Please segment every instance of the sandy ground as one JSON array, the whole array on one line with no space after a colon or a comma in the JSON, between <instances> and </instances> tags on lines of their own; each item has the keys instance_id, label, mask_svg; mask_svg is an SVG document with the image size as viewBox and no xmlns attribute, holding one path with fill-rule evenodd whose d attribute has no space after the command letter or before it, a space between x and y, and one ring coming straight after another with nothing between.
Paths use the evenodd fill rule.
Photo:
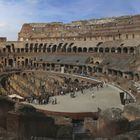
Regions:
<instances>
[{"instance_id":1,"label":"sandy ground","mask_svg":"<svg viewBox=\"0 0 140 140\"><path fill-rule=\"evenodd\" d=\"M107 108L113 108L111 107L120 108L122 109L123 107L121 104L119 93L120 92L122 91L117 88L113 86L109 85L103 88L99 88L99 90L97 90L96 86L94 89L90 90L91 89L85 90L84 89L84 94L80 93L82 92L76 92L76 97L71 99L70 94L64 95L56 96L57 100L58 103L56 105L50 104L52 103L45 105L39 105L31 104L35 107L39 109L52 111L63 112L97 112L98 108L97 110L98 107L103 110ZM94 91L94 98L92 98L92 94Z\"/></svg>"}]
</instances>

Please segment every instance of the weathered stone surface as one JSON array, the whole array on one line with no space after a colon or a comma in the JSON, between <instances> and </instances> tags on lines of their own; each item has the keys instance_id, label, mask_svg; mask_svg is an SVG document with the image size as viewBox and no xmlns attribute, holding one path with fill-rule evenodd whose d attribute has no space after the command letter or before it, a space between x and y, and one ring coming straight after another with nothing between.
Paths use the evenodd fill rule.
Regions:
<instances>
[{"instance_id":1,"label":"weathered stone surface","mask_svg":"<svg viewBox=\"0 0 140 140\"><path fill-rule=\"evenodd\" d=\"M92 119L93 118L85 118L84 123L84 128L85 130L90 132L93 136L96 136L97 132L97 121Z\"/></svg>"},{"instance_id":2,"label":"weathered stone surface","mask_svg":"<svg viewBox=\"0 0 140 140\"><path fill-rule=\"evenodd\" d=\"M37 111L36 110L33 106L25 104L20 103L16 103L15 106L15 112L29 113L33 113Z\"/></svg>"},{"instance_id":3,"label":"weathered stone surface","mask_svg":"<svg viewBox=\"0 0 140 140\"><path fill-rule=\"evenodd\" d=\"M15 109L14 108L14 102L12 101L8 98L0 96L0 127L6 128L6 119L8 111Z\"/></svg>"},{"instance_id":4,"label":"weathered stone surface","mask_svg":"<svg viewBox=\"0 0 140 140\"><path fill-rule=\"evenodd\" d=\"M70 126L62 126L58 129L57 136L58 139L71 140L72 138L72 127Z\"/></svg>"},{"instance_id":5,"label":"weathered stone surface","mask_svg":"<svg viewBox=\"0 0 140 140\"><path fill-rule=\"evenodd\" d=\"M137 120L135 119L140 119L140 105L135 103L131 104L129 104L124 107L123 116L125 117L130 121Z\"/></svg>"},{"instance_id":6,"label":"weathered stone surface","mask_svg":"<svg viewBox=\"0 0 140 140\"><path fill-rule=\"evenodd\" d=\"M130 122L129 130L131 131L136 130L140 130L140 119L136 120Z\"/></svg>"},{"instance_id":7,"label":"weathered stone surface","mask_svg":"<svg viewBox=\"0 0 140 140\"><path fill-rule=\"evenodd\" d=\"M119 109L115 108L112 108L108 109L102 112L101 113L98 120L97 121L97 133L99 136L106 137L111 137L124 132L128 130L129 124L128 120L122 116L122 111Z\"/></svg>"},{"instance_id":8,"label":"weathered stone surface","mask_svg":"<svg viewBox=\"0 0 140 140\"><path fill-rule=\"evenodd\" d=\"M135 130L137 131L133 131L123 134L119 135L111 139L114 140L139 140L140 138L140 130Z\"/></svg>"}]
</instances>

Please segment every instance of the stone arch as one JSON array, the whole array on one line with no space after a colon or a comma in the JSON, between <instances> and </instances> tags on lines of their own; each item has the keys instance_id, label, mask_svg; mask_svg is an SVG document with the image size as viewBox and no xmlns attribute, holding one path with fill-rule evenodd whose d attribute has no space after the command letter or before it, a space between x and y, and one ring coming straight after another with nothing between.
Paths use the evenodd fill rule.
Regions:
<instances>
[{"instance_id":1,"label":"stone arch","mask_svg":"<svg viewBox=\"0 0 140 140\"><path fill-rule=\"evenodd\" d=\"M104 50L101 46L101 48L99 48L99 52L102 53L104 52Z\"/></svg>"},{"instance_id":2,"label":"stone arch","mask_svg":"<svg viewBox=\"0 0 140 140\"><path fill-rule=\"evenodd\" d=\"M82 52L82 48L80 47L78 47L78 52Z\"/></svg>"},{"instance_id":3,"label":"stone arch","mask_svg":"<svg viewBox=\"0 0 140 140\"><path fill-rule=\"evenodd\" d=\"M76 53L77 51L77 47L75 45L72 49L72 51Z\"/></svg>"},{"instance_id":4,"label":"stone arch","mask_svg":"<svg viewBox=\"0 0 140 140\"><path fill-rule=\"evenodd\" d=\"M29 51L28 44L27 42L25 45L25 52L28 52Z\"/></svg>"},{"instance_id":5,"label":"stone arch","mask_svg":"<svg viewBox=\"0 0 140 140\"><path fill-rule=\"evenodd\" d=\"M129 51L132 55L133 54L135 50L134 47L130 47Z\"/></svg>"},{"instance_id":6,"label":"stone arch","mask_svg":"<svg viewBox=\"0 0 140 140\"><path fill-rule=\"evenodd\" d=\"M99 65L99 61L97 61L96 60L95 65Z\"/></svg>"},{"instance_id":7,"label":"stone arch","mask_svg":"<svg viewBox=\"0 0 140 140\"><path fill-rule=\"evenodd\" d=\"M140 77L139 74L135 74L134 77L135 82L136 81L140 81Z\"/></svg>"},{"instance_id":8,"label":"stone arch","mask_svg":"<svg viewBox=\"0 0 140 140\"><path fill-rule=\"evenodd\" d=\"M44 71L46 68L46 63L44 63L42 65Z\"/></svg>"},{"instance_id":9,"label":"stone arch","mask_svg":"<svg viewBox=\"0 0 140 140\"><path fill-rule=\"evenodd\" d=\"M6 52L6 48L3 48L3 52L5 53Z\"/></svg>"},{"instance_id":10,"label":"stone arch","mask_svg":"<svg viewBox=\"0 0 140 140\"><path fill-rule=\"evenodd\" d=\"M62 44L64 43L59 43L58 47L57 48L57 52L61 52L62 50Z\"/></svg>"},{"instance_id":11,"label":"stone arch","mask_svg":"<svg viewBox=\"0 0 140 140\"><path fill-rule=\"evenodd\" d=\"M51 46L48 46L47 48L47 52L50 53L51 51Z\"/></svg>"},{"instance_id":12,"label":"stone arch","mask_svg":"<svg viewBox=\"0 0 140 140\"><path fill-rule=\"evenodd\" d=\"M70 47L68 47L67 50L67 52L72 52L72 48Z\"/></svg>"},{"instance_id":13,"label":"stone arch","mask_svg":"<svg viewBox=\"0 0 140 140\"><path fill-rule=\"evenodd\" d=\"M14 63L13 59L8 59L8 65L12 67L13 67L13 63Z\"/></svg>"},{"instance_id":14,"label":"stone arch","mask_svg":"<svg viewBox=\"0 0 140 140\"><path fill-rule=\"evenodd\" d=\"M65 43L62 48L62 52L66 52L66 47L68 43Z\"/></svg>"},{"instance_id":15,"label":"stone arch","mask_svg":"<svg viewBox=\"0 0 140 140\"><path fill-rule=\"evenodd\" d=\"M17 48L17 52L20 53L20 48Z\"/></svg>"},{"instance_id":16,"label":"stone arch","mask_svg":"<svg viewBox=\"0 0 140 140\"><path fill-rule=\"evenodd\" d=\"M15 51L15 47L13 43L11 44L12 50L14 53Z\"/></svg>"},{"instance_id":17,"label":"stone arch","mask_svg":"<svg viewBox=\"0 0 140 140\"><path fill-rule=\"evenodd\" d=\"M56 44L52 46L52 52L56 52L57 45Z\"/></svg>"},{"instance_id":18,"label":"stone arch","mask_svg":"<svg viewBox=\"0 0 140 140\"><path fill-rule=\"evenodd\" d=\"M88 50L88 52L93 52L93 48L91 46Z\"/></svg>"},{"instance_id":19,"label":"stone arch","mask_svg":"<svg viewBox=\"0 0 140 140\"><path fill-rule=\"evenodd\" d=\"M28 48L29 46L28 45L30 44L26 43L25 46L26 47Z\"/></svg>"},{"instance_id":20,"label":"stone arch","mask_svg":"<svg viewBox=\"0 0 140 140\"><path fill-rule=\"evenodd\" d=\"M6 48L9 53L11 52L11 46L10 45L6 45Z\"/></svg>"},{"instance_id":21,"label":"stone arch","mask_svg":"<svg viewBox=\"0 0 140 140\"><path fill-rule=\"evenodd\" d=\"M22 75L24 78L28 76L27 75L26 73L22 73Z\"/></svg>"},{"instance_id":22,"label":"stone arch","mask_svg":"<svg viewBox=\"0 0 140 140\"><path fill-rule=\"evenodd\" d=\"M69 47L70 46L71 48L74 44L74 43L75 42L70 43Z\"/></svg>"},{"instance_id":23,"label":"stone arch","mask_svg":"<svg viewBox=\"0 0 140 140\"><path fill-rule=\"evenodd\" d=\"M115 49L116 51L115 47L112 47L111 49L111 53L115 53Z\"/></svg>"},{"instance_id":24,"label":"stone arch","mask_svg":"<svg viewBox=\"0 0 140 140\"><path fill-rule=\"evenodd\" d=\"M43 44L41 44L43 43L39 44L39 52L43 51L42 50Z\"/></svg>"},{"instance_id":25,"label":"stone arch","mask_svg":"<svg viewBox=\"0 0 140 140\"><path fill-rule=\"evenodd\" d=\"M79 81L77 78L75 79L74 80L75 83L79 83Z\"/></svg>"},{"instance_id":26,"label":"stone arch","mask_svg":"<svg viewBox=\"0 0 140 140\"><path fill-rule=\"evenodd\" d=\"M38 49L36 45L34 48L34 52L37 52Z\"/></svg>"},{"instance_id":27,"label":"stone arch","mask_svg":"<svg viewBox=\"0 0 140 140\"><path fill-rule=\"evenodd\" d=\"M96 46L99 46L104 43L102 42L98 42Z\"/></svg>"},{"instance_id":28,"label":"stone arch","mask_svg":"<svg viewBox=\"0 0 140 140\"><path fill-rule=\"evenodd\" d=\"M94 52L98 53L96 52L98 52L98 48L96 46L94 49Z\"/></svg>"},{"instance_id":29,"label":"stone arch","mask_svg":"<svg viewBox=\"0 0 140 140\"><path fill-rule=\"evenodd\" d=\"M31 43L30 46L30 52L34 51L33 50L33 43Z\"/></svg>"},{"instance_id":30,"label":"stone arch","mask_svg":"<svg viewBox=\"0 0 140 140\"><path fill-rule=\"evenodd\" d=\"M85 46L83 49L83 52L87 52L87 48Z\"/></svg>"},{"instance_id":31,"label":"stone arch","mask_svg":"<svg viewBox=\"0 0 140 140\"><path fill-rule=\"evenodd\" d=\"M46 52L46 45L44 45L43 48L43 52Z\"/></svg>"},{"instance_id":32,"label":"stone arch","mask_svg":"<svg viewBox=\"0 0 140 140\"><path fill-rule=\"evenodd\" d=\"M120 47L117 48L117 53L121 53L122 52L122 48Z\"/></svg>"},{"instance_id":33,"label":"stone arch","mask_svg":"<svg viewBox=\"0 0 140 140\"><path fill-rule=\"evenodd\" d=\"M25 60L25 66L28 66L29 61L27 57Z\"/></svg>"},{"instance_id":34,"label":"stone arch","mask_svg":"<svg viewBox=\"0 0 140 140\"><path fill-rule=\"evenodd\" d=\"M24 66L25 62L23 61L21 61L22 66Z\"/></svg>"},{"instance_id":35,"label":"stone arch","mask_svg":"<svg viewBox=\"0 0 140 140\"><path fill-rule=\"evenodd\" d=\"M21 48L21 53L23 53L25 49L23 48Z\"/></svg>"},{"instance_id":36,"label":"stone arch","mask_svg":"<svg viewBox=\"0 0 140 140\"><path fill-rule=\"evenodd\" d=\"M109 53L110 51L110 50L107 46L105 49L105 53Z\"/></svg>"},{"instance_id":37,"label":"stone arch","mask_svg":"<svg viewBox=\"0 0 140 140\"><path fill-rule=\"evenodd\" d=\"M123 53L128 53L128 48L126 47L123 48Z\"/></svg>"}]
</instances>

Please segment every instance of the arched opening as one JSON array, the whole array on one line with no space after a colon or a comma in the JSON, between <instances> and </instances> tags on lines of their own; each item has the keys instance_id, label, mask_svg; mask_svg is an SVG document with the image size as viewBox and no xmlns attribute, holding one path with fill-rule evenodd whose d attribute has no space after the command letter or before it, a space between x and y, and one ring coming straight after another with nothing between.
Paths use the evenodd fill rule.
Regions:
<instances>
[{"instance_id":1,"label":"arched opening","mask_svg":"<svg viewBox=\"0 0 140 140\"><path fill-rule=\"evenodd\" d=\"M25 46L26 47L28 48L28 43L26 43Z\"/></svg>"},{"instance_id":2,"label":"arched opening","mask_svg":"<svg viewBox=\"0 0 140 140\"><path fill-rule=\"evenodd\" d=\"M28 43L26 43L25 46L25 52L28 52Z\"/></svg>"},{"instance_id":3,"label":"arched opening","mask_svg":"<svg viewBox=\"0 0 140 140\"><path fill-rule=\"evenodd\" d=\"M3 48L3 53L7 52L6 51L6 48Z\"/></svg>"},{"instance_id":4,"label":"arched opening","mask_svg":"<svg viewBox=\"0 0 140 140\"><path fill-rule=\"evenodd\" d=\"M85 46L83 49L83 52L87 52L87 48Z\"/></svg>"},{"instance_id":5,"label":"arched opening","mask_svg":"<svg viewBox=\"0 0 140 140\"><path fill-rule=\"evenodd\" d=\"M115 53L115 48L113 46L111 49L111 53Z\"/></svg>"},{"instance_id":6,"label":"arched opening","mask_svg":"<svg viewBox=\"0 0 140 140\"><path fill-rule=\"evenodd\" d=\"M132 47L130 47L130 50L129 50L132 55L134 52L134 48Z\"/></svg>"},{"instance_id":7,"label":"arched opening","mask_svg":"<svg viewBox=\"0 0 140 140\"><path fill-rule=\"evenodd\" d=\"M66 48L68 44L69 43L65 43L62 47L62 52L66 52Z\"/></svg>"},{"instance_id":8,"label":"arched opening","mask_svg":"<svg viewBox=\"0 0 140 140\"><path fill-rule=\"evenodd\" d=\"M15 52L15 48L13 43L11 46L12 47L12 51Z\"/></svg>"},{"instance_id":9,"label":"arched opening","mask_svg":"<svg viewBox=\"0 0 140 140\"><path fill-rule=\"evenodd\" d=\"M71 47L68 47L67 50L67 52L71 52L72 51Z\"/></svg>"},{"instance_id":10,"label":"arched opening","mask_svg":"<svg viewBox=\"0 0 140 140\"><path fill-rule=\"evenodd\" d=\"M75 45L72 49L72 51L76 53L77 51L77 47Z\"/></svg>"},{"instance_id":11,"label":"arched opening","mask_svg":"<svg viewBox=\"0 0 140 140\"><path fill-rule=\"evenodd\" d=\"M35 43L35 47L38 47L38 43Z\"/></svg>"},{"instance_id":12,"label":"arched opening","mask_svg":"<svg viewBox=\"0 0 140 140\"><path fill-rule=\"evenodd\" d=\"M99 65L99 61L97 61L96 60L95 65Z\"/></svg>"},{"instance_id":13,"label":"arched opening","mask_svg":"<svg viewBox=\"0 0 140 140\"><path fill-rule=\"evenodd\" d=\"M44 45L43 48L43 52L46 52L46 45Z\"/></svg>"},{"instance_id":14,"label":"arched opening","mask_svg":"<svg viewBox=\"0 0 140 140\"><path fill-rule=\"evenodd\" d=\"M75 44L73 43L74 42L70 43L69 47L71 47Z\"/></svg>"},{"instance_id":15,"label":"arched opening","mask_svg":"<svg viewBox=\"0 0 140 140\"><path fill-rule=\"evenodd\" d=\"M109 47L105 48L105 53L109 53L109 48L107 48Z\"/></svg>"},{"instance_id":16,"label":"arched opening","mask_svg":"<svg viewBox=\"0 0 140 140\"><path fill-rule=\"evenodd\" d=\"M104 43L102 42L98 42L96 46L99 46Z\"/></svg>"},{"instance_id":17,"label":"arched opening","mask_svg":"<svg viewBox=\"0 0 140 140\"><path fill-rule=\"evenodd\" d=\"M45 70L46 66L46 64L44 63L41 65L43 66L43 70Z\"/></svg>"},{"instance_id":18,"label":"arched opening","mask_svg":"<svg viewBox=\"0 0 140 140\"><path fill-rule=\"evenodd\" d=\"M39 47L39 52L41 52L43 44L40 44Z\"/></svg>"},{"instance_id":19,"label":"arched opening","mask_svg":"<svg viewBox=\"0 0 140 140\"><path fill-rule=\"evenodd\" d=\"M75 78L74 83L79 83L79 81L80 80L76 79Z\"/></svg>"},{"instance_id":20,"label":"arched opening","mask_svg":"<svg viewBox=\"0 0 140 140\"><path fill-rule=\"evenodd\" d=\"M20 53L20 48L17 48L17 53Z\"/></svg>"},{"instance_id":21,"label":"arched opening","mask_svg":"<svg viewBox=\"0 0 140 140\"><path fill-rule=\"evenodd\" d=\"M47 52L50 53L51 51L51 47L49 47L51 46L47 47Z\"/></svg>"},{"instance_id":22,"label":"arched opening","mask_svg":"<svg viewBox=\"0 0 140 140\"><path fill-rule=\"evenodd\" d=\"M11 46L10 45L6 45L6 48L9 53L11 52Z\"/></svg>"},{"instance_id":23,"label":"arched opening","mask_svg":"<svg viewBox=\"0 0 140 140\"><path fill-rule=\"evenodd\" d=\"M121 53L122 51L123 50L119 47L118 49L117 47L117 53Z\"/></svg>"},{"instance_id":24,"label":"arched opening","mask_svg":"<svg viewBox=\"0 0 140 140\"><path fill-rule=\"evenodd\" d=\"M59 45L57 48L57 52L61 52L62 47L61 49L61 47L63 46Z\"/></svg>"},{"instance_id":25,"label":"arched opening","mask_svg":"<svg viewBox=\"0 0 140 140\"><path fill-rule=\"evenodd\" d=\"M78 52L82 52L82 48L80 47L78 47Z\"/></svg>"},{"instance_id":26,"label":"arched opening","mask_svg":"<svg viewBox=\"0 0 140 140\"><path fill-rule=\"evenodd\" d=\"M25 62L25 66L28 66L28 59L26 57Z\"/></svg>"},{"instance_id":27,"label":"arched opening","mask_svg":"<svg viewBox=\"0 0 140 140\"><path fill-rule=\"evenodd\" d=\"M34 52L37 52L38 48L37 50L37 46L34 47ZM30 51L31 53L31 50Z\"/></svg>"},{"instance_id":28,"label":"arched opening","mask_svg":"<svg viewBox=\"0 0 140 140\"><path fill-rule=\"evenodd\" d=\"M24 61L21 62L22 66L24 66Z\"/></svg>"},{"instance_id":29,"label":"arched opening","mask_svg":"<svg viewBox=\"0 0 140 140\"><path fill-rule=\"evenodd\" d=\"M140 79L139 75L137 74L134 75L134 80L137 81L139 81Z\"/></svg>"},{"instance_id":30,"label":"arched opening","mask_svg":"<svg viewBox=\"0 0 140 140\"><path fill-rule=\"evenodd\" d=\"M66 52L66 46L65 44L62 48L62 52Z\"/></svg>"},{"instance_id":31,"label":"arched opening","mask_svg":"<svg viewBox=\"0 0 140 140\"><path fill-rule=\"evenodd\" d=\"M21 48L21 52L23 53L24 52L24 48Z\"/></svg>"},{"instance_id":32,"label":"arched opening","mask_svg":"<svg viewBox=\"0 0 140 140\"><path fill-rule=\"evenodd\" d=\"M124 47L123 49L123 53L128 53L128 48Z\"/></svg>"},{"instance_id":33,"label":"arched opening","mask_svg":"<svg viewBox=\"0 0 140 140\"><path fill-rule=\"evenodd\" d=\"M58 47L57 48L57 52L61 52L62 50L61 51L62 47L62 44L64 43L59 43Z\"/></svg>"},{"instance_id":34,"label":"arched opening","mask_svg":"<svg viewBox=\"0 0 140 140\"><path fill-rule=\"evenodd\" d=\"M96 46L94 49L94 52L98 53L96 52L98 52L98 48Z\"/></svg>"},{"instance_id":35,"label":"arched opening","mask_svg":"<svg viewBox=\"0 0 140 140\"><path fill-rule=\"evenodd\" d=\"M104 52L102 51L104 51L102 47L100 49L99 47L99 52L102 53Z\"/></svg>"},{"instance_id":36,"label":"arched opening","mask_svg":"<svg viewBox=\"0 0 140 140\"><path fill-rule=\"evenodd\" d=\"M91 46L88 50L88 52L91 52L89 53L93 52L93 48Z\"/></svg>"},{"instance_id":37,"label":"arched opening","mask_svg":"<svg viewBox=\"0 0 140 140\"><path fill-rule=\"evenodd\" d=\"M13 67L13 59L8 59L8 65L12 67Z\"/></svg>"},{"instance_id":38,"label":"arched opening","mask_svg":"<svg viewBox=\"0 0 140 140\"><path fill-rule=\"evenodd\" d=\"M31 43L30 46L30 52L34 51L33 50L33 43Z\"/></svg>"},{"instance_id":39,"label":"arched opening","mask_svg":"<svg viewBox=\"0 0 140 140\"><path fill-rule=\"evenodd\" d=\"M27 75L28 74L24 73L22 74L25 79L27 76Z\"/></svg>"},{"instance_id":40,"label":"arched opening","mask_svg":"<svg viewBox=\"0 0 140 140\"><path fill-rule=\"evenodd\" d=\"M52 50L52 52L56 52L56 49L57 45L53 45Z\"/></svg>"}]
</instances>

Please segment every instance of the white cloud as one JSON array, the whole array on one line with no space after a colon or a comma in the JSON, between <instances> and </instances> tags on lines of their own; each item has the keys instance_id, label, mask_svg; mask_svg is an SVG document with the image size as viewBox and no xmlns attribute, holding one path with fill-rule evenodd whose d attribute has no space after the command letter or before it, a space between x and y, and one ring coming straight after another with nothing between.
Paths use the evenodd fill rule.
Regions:
<instances>
[{"instance_id":1,"label":"white cloud","mask_svg":"<svg viewBox=\"0 0 140 140\"><path fill-rule=\"evenodd\" d=\"M99 17L108 16L115 16L124 14L135 13L139 13L140 11L139 7L140 3L140 1L138 0L127 0L127 2L124 0L71 0L70 1L66 0L0 0L0 36L4 36L8 37L9 40L15 40L17 39L17 35L21 28L22 24L29 22L43 22L58 21L62 21L69 22L73 20L74 20Z\"/></svg>"}]
</instances>

